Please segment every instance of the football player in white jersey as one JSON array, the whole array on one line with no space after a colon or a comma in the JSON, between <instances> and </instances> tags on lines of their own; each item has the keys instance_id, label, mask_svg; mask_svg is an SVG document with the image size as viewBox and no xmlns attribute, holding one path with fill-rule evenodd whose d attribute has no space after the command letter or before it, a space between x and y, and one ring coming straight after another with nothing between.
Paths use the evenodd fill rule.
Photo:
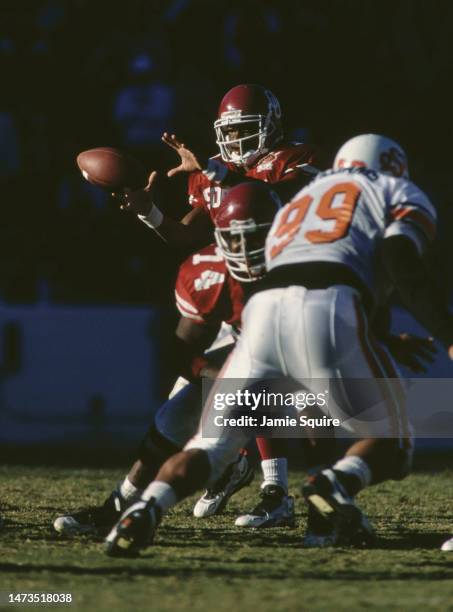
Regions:
<instances>
[{"instance_id":1,"label":"football player in white jersey","mask_svg":"<svg viewBox=\"0 0 453 612\"><path fill-rule=\"evenodd\" d=\"M278 213L266 243L268 274L260 292L251 297L243 313L243 332L213 391L218 392L229 379L241 379L245 390L250 379L291 378L303 390L316 391L330 381L330 401L320 410L341 421L342 428L359 439L336 464L314 476L303 488L304 496L311 508L332 525L332 543L365 543L373 533L366 519L354 502L354 495L365 486L390 478L402 478L409 470L411 451L411 429L406 415L404 391L391 358L372 336L368 324L369 317L379 298L382 276L397 289L404 304L447 348L449 355L453 359L453 319L424 267L423 254L435 231L436 214L426 195L409 180L406 155L398 144L383 136L368 134L351 139L338 152L332 170L322 173ZM248 432L224 428L217 438L203 438L201 431L186 445L185 450L169 459L145 492L141 500L126 512L107 538L108 553L114 555L133 554L150 544L162 515L180 500L219 475L247 440ZM212 394L206 405L207 415L214 410Z\"/></svg>"}]
</instances>

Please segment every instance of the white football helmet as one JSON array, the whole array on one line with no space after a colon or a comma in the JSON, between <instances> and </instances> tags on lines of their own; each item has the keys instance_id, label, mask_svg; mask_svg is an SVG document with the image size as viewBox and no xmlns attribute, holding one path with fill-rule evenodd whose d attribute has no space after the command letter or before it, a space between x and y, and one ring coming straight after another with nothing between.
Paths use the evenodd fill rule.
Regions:
<instances>
[{"instance_id":1,"label":"white football helmet","mask_svg":"<svg viewBox=\"0 0 453 612\"><path fill-rule=\"evenodd\" d=\"M362 134L349 140L341 146L336 155L334 162L334 169L338 169L352 167L366 167L373 170L396 177L409 178L408 165L407 157L400 145L393 140L381 135L373 134Z\"/></svg>"}]
</instances>

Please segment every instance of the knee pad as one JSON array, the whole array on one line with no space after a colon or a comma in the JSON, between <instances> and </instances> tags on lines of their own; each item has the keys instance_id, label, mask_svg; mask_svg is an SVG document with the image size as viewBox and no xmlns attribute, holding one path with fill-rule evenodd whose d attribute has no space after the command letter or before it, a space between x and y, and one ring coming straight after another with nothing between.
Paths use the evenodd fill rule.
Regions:
<instances>
[{"instance_id":1,"label":"knee pad","mask_svg":"<svg viewBox=\"0 0 453 612\"><path fill-rule=\"evenodd\" d=\"M182 449L170 441L161 434L153 424L149 429L139 446L138 451L138 457L144 465L149 465L154 464L158 460L163 463L168 458Z\"/></svg>"}]
</instances>

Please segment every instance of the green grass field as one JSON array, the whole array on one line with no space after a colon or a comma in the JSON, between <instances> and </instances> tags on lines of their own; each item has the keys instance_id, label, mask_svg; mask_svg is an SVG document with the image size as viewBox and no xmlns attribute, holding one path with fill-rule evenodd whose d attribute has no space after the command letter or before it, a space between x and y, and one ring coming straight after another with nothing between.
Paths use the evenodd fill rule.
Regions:
<instances>
[{"instance_id":1,"label":"green grass field","mask_svg":"<svg viewBox=\"0 0 453 612\"><path fill-rule=\"evenodd\" d=\"M121 475L122 470L10 467L0 468L1 507L6 524L0 535L0 592L71 592L76 603L71 609L96 610L214 611L347 610L453 610L453 553L441 553L438 546L453 530L453 469L436 472L420 471L402 482L384 483L361 494L359 500L378 530L379 538L376 548L370 550L336 549L304 550L301 545L305 524L305 509L299 494L299 484L304 474L293 473L291 479L298 515L298 528L261 531L247 531L234 527L234 516L253 505L259 486L258 481L232 499L224 515L203 521L191 517L192 500L187 501L166 517L158 533L155 545L138 560L114 560L105 556L102 543L85 537L72 540L60 538L51 531L52 520L62 511L101 501Z\"/></svg>"}]
</instances>

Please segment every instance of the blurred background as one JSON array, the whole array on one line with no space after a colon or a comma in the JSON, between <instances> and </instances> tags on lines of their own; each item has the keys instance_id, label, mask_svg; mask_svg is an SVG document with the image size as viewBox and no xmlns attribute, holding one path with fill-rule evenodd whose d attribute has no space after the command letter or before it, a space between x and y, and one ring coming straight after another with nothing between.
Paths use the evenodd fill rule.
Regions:
<instances>
[{"instance_id":1,"label":"blurred background","mask_svg":"<svg viewBox=\"0 0 453 612\"><path fill-rule=\"evenodd\" d=\"M452 287L451 233L453 216L451 175L453 42L453 3L443 0L316 0L129 0L125 3L102 0L2 0L0 7L0 176L1 198L0 257L0 441L62 440L62 422L67 428L65 444L73 439L113 440L111 426L123 437L126 426L141 427L159 400L159 344L175 318L172 290L177 267L184 255L169 249L131 215L121 213L111 197L82 180L74 160L79 151L98 146L121 146L140 158L147 168L160 171L159 206L177 219L188 211L185 177L165 179L165 171L177 163L176 155L159 141L163 131L174 131L188 144L211 155L216 153L213 124L219 102L227 89L242 82L257 82L271 89L281 101L287 137L320 145L330 157L344 140L361 131L381 132L399 141L408 152L413 180L430 195L439 212L439 239L431 255L433 270L450 294ZM435 373L450 377L450 366L444 362Z\"/></svg>"}]
</instances>

